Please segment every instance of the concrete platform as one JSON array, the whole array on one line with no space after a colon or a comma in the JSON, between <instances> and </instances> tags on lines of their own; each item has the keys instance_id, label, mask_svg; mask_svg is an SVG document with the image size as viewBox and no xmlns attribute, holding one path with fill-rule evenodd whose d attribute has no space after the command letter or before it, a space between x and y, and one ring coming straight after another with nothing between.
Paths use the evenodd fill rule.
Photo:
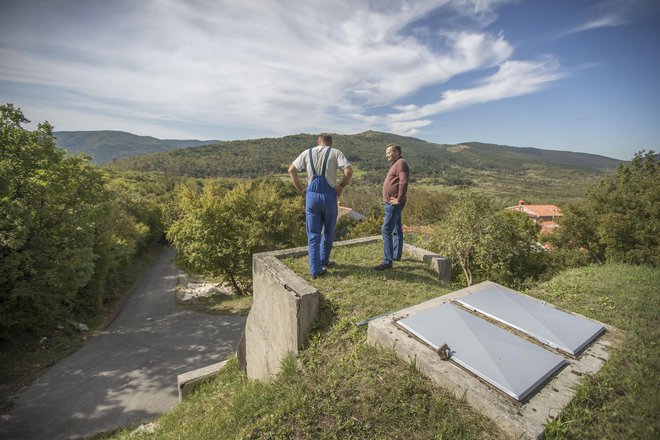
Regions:
<instances>
[{"instance_id":1,"label":"concrete platform","mask_svg":"<svg viewBox=\"0 0 660 440\"><path fill-rule=\"evenodd\" d=\"M237 351L239 363L250 379L270 381L279 373L283 360L287 358L295 358L305 342L317 317L319 305L319 292L281 262L280 259L307 256L307 246L296 248L253 254L253 304L247 319L245 330ZM404 253L419 261L427 264L437 273L440 280L450 282L451 272L451 260L442 256L408 244L404 244ZM380 235L356 239L335 242L333 247L356 246L381 241Z\"/></svg>"},{"instance_id":2,"label":"concrete platform","mask_svg":"<svg viewBox=\"0 0 660 440\"><path fill-rule=\"evenodd\" d=\"M576 387L584 376L598 372L610 356L612 349L620 343L622 334L620 330L601 323L607 330L577 358L572 357L551 349L517 331L512 332L565 358L569 362L563 369L523 402L518 402L483 381L451 361L445 361L430 347L407 333L393 322L439 305L453 301L497 284L489 282L484 282L425 302L371 321L368 327L368 343L388 349L393 348L399 358L416 365L419 371L429 377L437 384L451 391L458 397L464 397L477 410L494 421L513 438L533 439L540 438L544 432L544 423L555 418L572 398ZM490 319L485 320L511 331L511 329Z\"/></svg>"}]
</instances>

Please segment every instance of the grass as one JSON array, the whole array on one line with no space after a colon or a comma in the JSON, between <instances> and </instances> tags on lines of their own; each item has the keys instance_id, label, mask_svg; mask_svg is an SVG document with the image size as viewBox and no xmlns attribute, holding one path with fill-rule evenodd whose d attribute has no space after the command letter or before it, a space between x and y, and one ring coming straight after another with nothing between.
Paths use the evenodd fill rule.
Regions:
<instances>
[{"instance_id":1,"label":"grass","mask_svg":"<svg viewBox=\"0 0 660 440\"><path fill-rule=\"evenodd\" d=\"M126 428L105 438L213 439L218 438L350 438L471 439L504 438L504 433L491 421L479 415L464 401L433 385L412 366L398 360L392 352L375 349L366 344L366 327L356 328L354 323L370 317L418 303L460 287L443 285L421 264L405 259L391 271L377 272L369 269L380 261L381 244L335 249L333 256L338 264L327 276L316 280L309 280L306 258L283 260L323 293L319 320L306 347L295 360L287 361L281 374L271 384L247 380L234 358L219 376L194 392L190 398L158 420L156 434L131 434L132 429ZM644 267L611 264L567 271L527 293L625 330L624 342L598 374L585 378L573 399L557 419L547 425L547 438L622 438L657 438L660 432L658 374L660 370L658 329L660 270Z\"/></svg>"},{"instance_id":2,"label":"grass","mask_svg":"<svg viewBox=\"0 0 660 440\"><path fill-rule=\"evenodd\" d=\"M647 267L616 264L608 264L604 266L594 266L567 271L540 286L533 293L537 296L550 302L612 325L624 330L625 336L623 343L597 375L587 378L577 390L576 395L557 419L547 426L547 438L579 438L656 439L660 437L660 333L660 270Z\"/></svg>"},{"instance_id":3,"label":"grass","mask_svg":"<svg viewBox=\"0 0 660 440\"><path fill-rule=\"evenodd\" d=\"M529 204L556 204L560 206L581 201L588 186L595 183L601 178L603 174L582 170L540 166L530 166L516 173L506 173L499 171L478 170L468 169L461 170L461 177L474 181L473 189L487 193L492 197L499 208L515 205L521 197ZM439 185L431 178L421 178L414 184L415 188L433 191L457 191L459 187Z\"/></svg>"},{"instance_id":4,"label":"grass","mask_svg":"<svg viewBox=\"0 0 660 440\"><path fill-rule=\"evenodd\" d=\"M235 315L248 316L252 303L252 295L242 295L226 294L220 293L207 298L201 298L196 300L182 301L177 299L177 304L189 309L204 313L215 315Z\"/></svg>"}]
</instances>

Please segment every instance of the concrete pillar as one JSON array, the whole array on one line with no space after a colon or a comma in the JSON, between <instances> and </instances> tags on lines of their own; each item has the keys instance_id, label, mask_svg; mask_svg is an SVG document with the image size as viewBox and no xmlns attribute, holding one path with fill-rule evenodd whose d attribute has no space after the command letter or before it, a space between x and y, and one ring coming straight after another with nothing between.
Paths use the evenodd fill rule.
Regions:
<instances>
[{"instance_id":1,"label":"concrete pillar","mask_svg":"<svg viewBox=\"0 0 660 440\"><path fill-rule=\"evenodd\" d=\"M271 254L256 254L253 258L253 304L246 322L245 335L245 364L248 377L252 379L271 380L280 370L282 361L288 357L295 357L302 346L318 313L319 297L318 291L308 284Z\"/></svg>"},{"instance_id":2,"label":"concrete pillar","mask_svg":"<svg viewBox=\"0 0 660 440\"><path fill-rule=\"evenodd\" d=\"M451 281L452 263L450 259L439 254L433 253L421 248L404 243L404 251L419 261L426 263L437 273L440 280L450 283Z\"/></svg>"}]
</instances>

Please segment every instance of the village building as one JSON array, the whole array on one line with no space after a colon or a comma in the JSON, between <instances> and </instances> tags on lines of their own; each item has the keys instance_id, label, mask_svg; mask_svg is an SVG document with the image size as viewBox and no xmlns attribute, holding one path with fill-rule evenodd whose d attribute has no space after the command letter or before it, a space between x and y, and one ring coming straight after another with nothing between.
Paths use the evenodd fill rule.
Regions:
<instances>
[{"instance_id":1,"label":"village building","mask_svg":"<svg viewBox=\"0 0 660 440\"><path fill-rule=\"evenodd\" d=\"M505 209L523 212L533 221L541 225L541 234L548 234L554 232L558 226L557 219L563 215L561 209L555 205L527 205L524 200L520 199L517 206L506 207Z\"/></svg>"}]
</instances>

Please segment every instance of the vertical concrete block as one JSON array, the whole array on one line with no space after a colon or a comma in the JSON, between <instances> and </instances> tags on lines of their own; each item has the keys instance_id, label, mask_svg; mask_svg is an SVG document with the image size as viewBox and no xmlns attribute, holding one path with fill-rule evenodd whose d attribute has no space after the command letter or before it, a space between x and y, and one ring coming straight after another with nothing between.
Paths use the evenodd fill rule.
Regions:
<instances>
[{"instance_id":1,"label":"vertical concrete block","mask_svg":"<svg viewBox=\"0 0 660 440\"><path fill-rule=\"evenodd\" d=\"M266 254L256 254L253 259L253 305L247 319L245 333L245 359L247 375L251 379L269 380L280 371L282 362L288 357L295 357L305 340L318 313L319 300L317 291L280 262L276 257Z\"/></svg>"},{"instance_id":2,"label":"vertical concrete block","mask_svg":"<svg viewBox=\"0 0 660 440\"><path fill-rule=\"evenodd\" d=\"M440 279L446 282L451 282L452 266L451 259L442 256L438 256L433 259L431 263L433 270L437 272Z\"/></svg>"},{"instance_id":3,"label":"vertical concrete block","mask_svg":"<svg viewBox=\"0 0 660 440\"><path fill-rule=\"evenodd\" d=\"M452 263L451 259L435 253L430 252L424 249L404 243L404 251L415 259L428 264L438 275L439 279L446 282L451 282Z\"/></svg>"}]
</instances>

